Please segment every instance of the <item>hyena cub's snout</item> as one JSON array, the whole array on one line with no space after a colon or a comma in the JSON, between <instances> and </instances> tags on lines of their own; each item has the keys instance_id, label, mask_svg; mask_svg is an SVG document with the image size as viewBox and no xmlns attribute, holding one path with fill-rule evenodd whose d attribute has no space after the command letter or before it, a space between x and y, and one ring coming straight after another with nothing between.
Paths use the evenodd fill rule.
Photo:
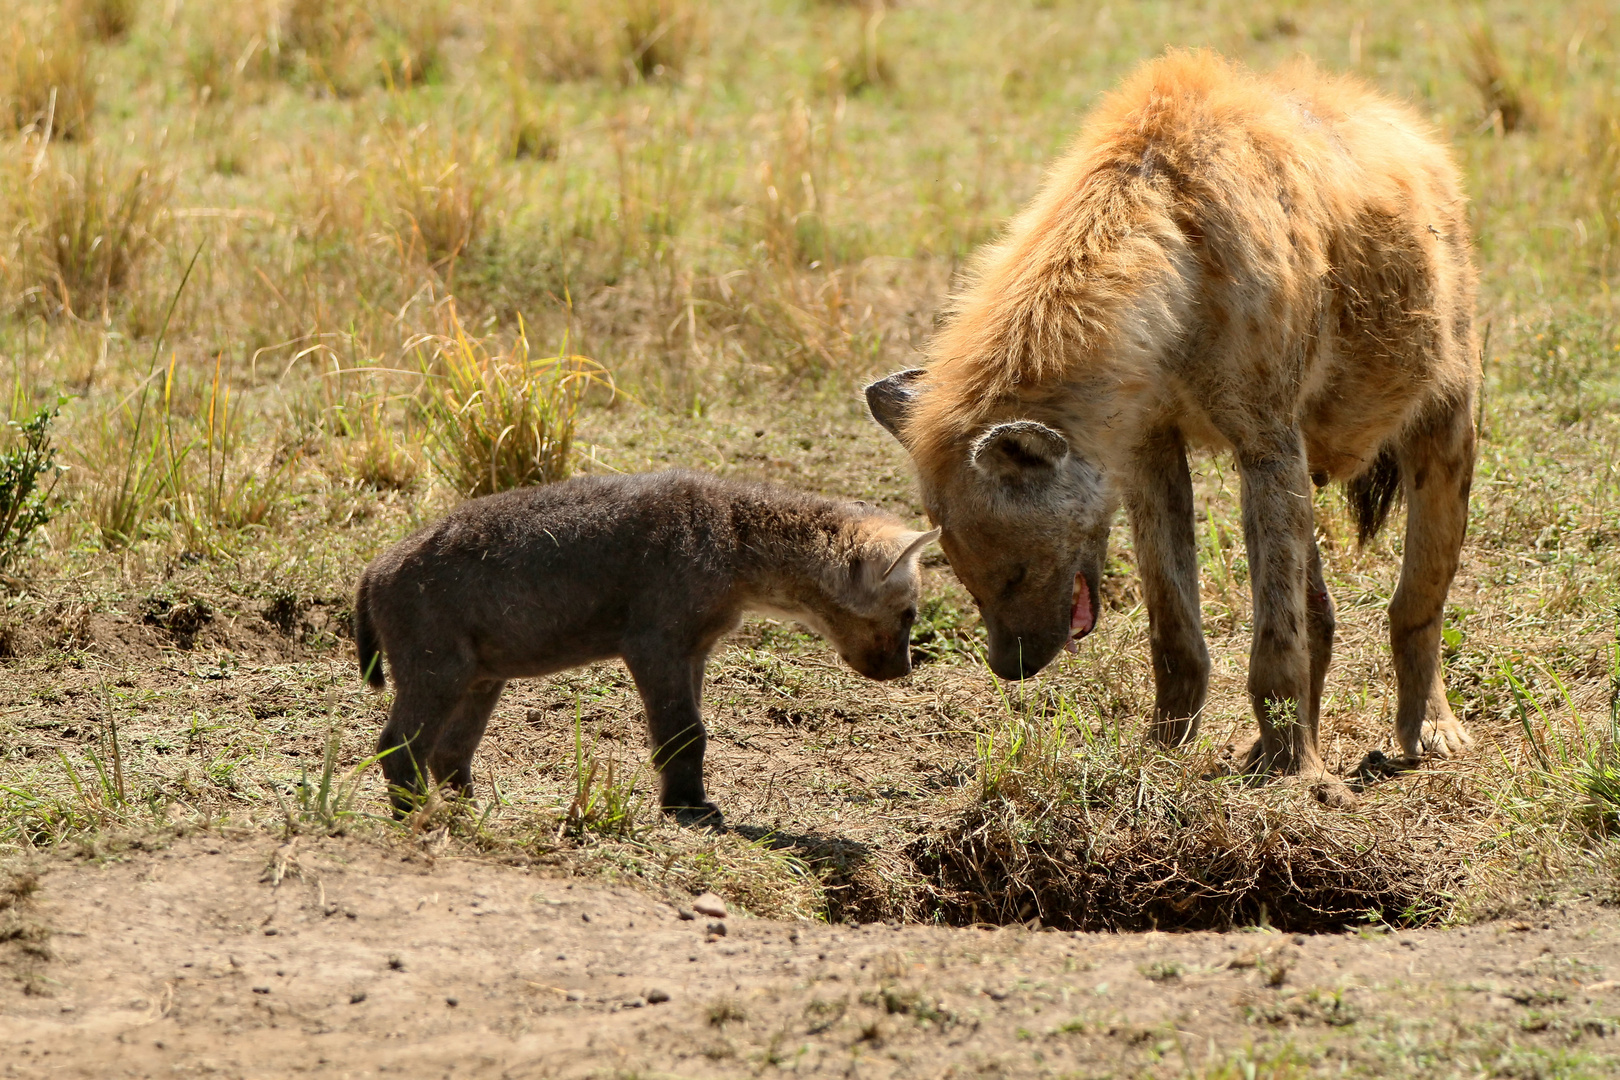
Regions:
<instances>
[{"instance_id":1,"label":"hyena cub's snout","mask_svg":"<svg viewBox=\"0 0 1620 1080\"><path fill-rule=\"evenodd\" d=\"M862 676L881 681L903 677L911 672L911 631L917 616L920 593L920 575L916 563L922 547L938 538L938 529L923 533L900 531L885 535L851 566L852 576L836 616L829 620L829 636L843 659Z\"/></svg>"},{"instance_id":2,"label":"hyena cub's snout","mask_svg":"<svg viewBox=\"0 0 1620 1080\"><path fill-rule=\"evenodd\" d=\"M867 640L855 647L842 650L842 654L851 667L863 676L880 682L907 676L911 670L910 632L916 609L910 607L908 616L886 628L874 628Z\"/></svg>"}]
</instances>

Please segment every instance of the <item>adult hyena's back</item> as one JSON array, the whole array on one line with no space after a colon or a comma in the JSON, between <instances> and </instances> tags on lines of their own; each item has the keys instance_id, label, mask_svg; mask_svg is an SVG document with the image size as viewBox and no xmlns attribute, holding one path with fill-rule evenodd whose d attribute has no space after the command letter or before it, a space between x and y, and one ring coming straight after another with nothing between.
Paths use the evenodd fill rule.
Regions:
<instances>
[{"instance_id":1,"label":"adult hyena's back","mask_svg":"<svg viewBox=\"0 0 1620 1080\"><path fill-rule=\"evenodd\" d=\"M1383 446L1433 403L1472 395L1474 281L1461 183L1446 153L1417 115L1355 83L1299 67L1264 79L1209 56L1182 53L1164 58L1123 89L1076 189L1097 185L1100 163L1110 159L1129 188L1120 204L1145 208L1139 228L1159 219L1175 226L1156 230L1184 294L1177 325L1161 327L1157 336L1185 344L1162 349L1165 373L1185 384L1186 431L1197 441L1244 443L1269 425L1298 420L1312 471L1320 478L1348 479L1366 470Z\"/></svg>"}]
</instances>

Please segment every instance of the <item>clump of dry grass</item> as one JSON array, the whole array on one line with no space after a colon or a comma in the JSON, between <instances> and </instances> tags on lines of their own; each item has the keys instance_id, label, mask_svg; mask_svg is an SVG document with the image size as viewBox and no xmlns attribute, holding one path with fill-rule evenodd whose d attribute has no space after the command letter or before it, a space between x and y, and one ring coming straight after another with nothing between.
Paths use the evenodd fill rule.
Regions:
<instances>
[{"instance_id":1,"label":"clump of dry grass","mask_svg":"<svg viewBox=\"0 0 1620 1080\"><path fill-rule=\"evenodd\" d=\"M52 139L70 140L83 139L88 133L97 96L88 43L84 40L77 21L59 12L54 20L43 24L20 20L12 25L8 36L0 45L0 114L15 130L36 132Z\"/></svg>"},{"instance_id":2,"label":"clump of dry grass","mask_svg":"<svg viewBox=\"0 0 1620 1080\"><path fill-rule=\"evenodd\" d=\"M705 8L695 0L620 0L617 19L621 36L622 60L626 75L646 80L679 74L685 70L691 58L701 49L707 32Z\"/></svg>"},{"instance_id":3,"label":"clump of dry grass","mask_svg":"<svg viewBox=\"0 0 1620 1080\"><path fill-rule=\"evenodd\" d=\"M693 59L706 48L708 39L708 8L701 0L606 0L600 3L576 2L517 9L501 22L520 68L552 81L607 79L630 83L674 77L686 71Z\"/></svg>"},{"instance_id":4,"label":"clump of dry grass","mask_svg":"<svg viewBox=\"0 0 1620 1080\"><path fill-rule=\"evenodd\" d=\"M285 71L339 96L350 96L358 92L366 81L363 64L373 25L361 0L291 0L282 10L279 29L281 61Z\"/></svg>"},{"instance_id":5,"label":"clump of dry grass","mask_svg":"<svg viewBox=\"0 0 1620 1080\"><path fill-rule=\"evenodd\" d=\"M452 11L448 0L413 0L409 3L386 5L375 10L372 16L383 75L390 86L407 87L420 83L434 81L442 76L445 64L444 43L453 29Z\"/></svg>"},{"instance_id":6,"label":"clump of dry grass","mask_svg":"<svg viewBox=\"0 0 1620 1080\"><path fill-rule=\"evenodd\" d=\"M838 109L832 109L819 121L803 99L797 96L788 103L779 122L770 133L770 150L756 165L751 221L769 259L794 265L829 261L833 254L826 222L827 203L835 186L831 167L837 135Z\"/></svg>"},{"instance_id":7,"label":"clump of dry grass","mask_svg":"<svg viewBox=\"0 0 1620 1080\"><path fill-rule=\"evenodd\" d=\"M397 138L387 165L384 193L401 239L407 264L421 262L449 278L456 264L479 239L494 183L487 159L463 139L442 140L421 126Z\"/></svg>"},{"instance_id":8,"label":"clump of dry grass","mask_svg":"<svg viewBox=\"0 0 1620 1080\"><path fill-rule=\"evenodd\" d=\"M1105 721L1096 729L1084 723L1066 698L1008 707L1007 716L979 738L978 791L906 847L908 887L873 896L870 882L841 901L862 918L936 919L955 925L1020 923L1080 930L1219 929L1255 924L1300 931L1333 930L1371 921L1413 926L1445 917L1489 831L1464 836L1455 823L1480 820L1485 802L1471 786L1437 774L1401 788L1368 792L1358 812L1320 805L1308 785L1227 776L1211 748L1168 755L1145 743L1140 731Z\"/></svg>"},{"instance_id":9,"label":"clump of dry grass","mask_svg":"<svg viewBox=\"0 0 1620 1080\"><path fill-rule=\"evenodd\" d=\"M103 42L113 42L124 38L134 26L139 6L138 0L72 0L67 6L87 35Z\"/></svg>"},{"instance_id":10,"label":"clump of dry grass","mask_svg":"<svg viewBox=\"0 0 1620 1080\"><path fill-rule=\"evenodd\" d=\"M40 171L26 182L20 288L23 295L42 301L47 313L84 316L104 313L131 281L137 265L160 244L167 226L172 183L148 163L121 164L95 148L65 158L58 153L47 156Z\"/></svg>"},{"instance_id":11,"label":"clump of dry grass","mask_svg":"<svg viewBox=\"0 0 1620 1080\"><path fill-rule=\"evenodd\" d=\"M565 344L554 357L534 358L523 326L508 346L495 338L470 335L459 320L453 300L445 302L440 332L418 338L412 345L425 380L418 398L418 415L427 432L426 452L438 473L462 497L472 497L517 487L554 482L570 473L579 407L584 396L594 386L613 387L606 369L589 358L568 353Z\"/></svg>"},{"instance_id":12,"label":"clump of dry grass","mask_svg":"<svg viewBox=\"0 0 1620 1080\"><path fill-rule=\"evenodd\" d=\"M1349 814L1323 808L1302 789L1246 790L1193 777L1186 783L1164 767L1150 768L1087 798L1053 800L1010 799L974 804L908 850L928 889L910 905L956 925L1039 921L1039 925L1081 930L1226 929L1236 925L1268 925L1298 931L1336 930L1370 921L1417 926L1442 918L1466 877L1467 853L1455 847L1453 830L1437 821L1413 828L1406 807Z\"/></svg>"},{"instance_id":13,"label":"clump of dry grass","mask_svg":"<svg viewBox=\"0 0 1620 1080\"><path fill-rule=\"evenodd\" d=\"M1534 107L1520 78L1512 71L1497 45L1493 31L1487 23L1476 23L1468 28L1466 36L1468 52L1463 64L1465 75L1480 95L1487 123L1505 134L1532 127L1535 119Z\"/></svg>"}]
</instances>

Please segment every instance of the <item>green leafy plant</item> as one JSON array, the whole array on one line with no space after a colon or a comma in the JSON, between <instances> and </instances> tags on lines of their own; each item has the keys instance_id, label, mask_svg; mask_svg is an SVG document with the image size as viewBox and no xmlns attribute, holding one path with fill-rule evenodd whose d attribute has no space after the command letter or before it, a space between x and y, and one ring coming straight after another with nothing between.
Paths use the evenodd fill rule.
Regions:
<instances>
[{"instance_id":1,"label":"green leafy plant","mask_svg":"<svg viewBox=\"0 0 1620 1080\"><path fill-rule=\"evenodd\" d=\"M642 805L636 789L636 775L626 779L619 775L614 759L610 756L604 764L597 758L594 747L587 747L579 709L576 703L575 729L574 794L558 833L579 837L589 832L605 836L626 837L633 836Z\"/></svg>"},{"instance_id":2,"label":"green leafy plant","mask_svg":"<svg viewBox=\"0 0 1620 1080\"><path fill-rule=\"evenodd\" d=\"M60 399L55 406L39 408L27 421L10 420L7 425L16 435L13 447L0 452L0 568L9 565L23 553L33 534L51 519L55 486L65 468L57 463L50 430L62 403Z\"/></svg>"}]
</instances>

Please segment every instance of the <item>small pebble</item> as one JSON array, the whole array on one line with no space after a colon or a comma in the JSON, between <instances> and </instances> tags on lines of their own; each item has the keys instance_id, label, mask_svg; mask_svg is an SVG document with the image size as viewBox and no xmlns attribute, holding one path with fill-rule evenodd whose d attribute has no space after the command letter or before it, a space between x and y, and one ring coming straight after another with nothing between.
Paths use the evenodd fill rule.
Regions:
<instances>
[{"instance_id":1,"label":"small pebble","mask_svg":"<svg viewBox=\"0 0 1620 1080\"><path fill-rule=\"evenodd\" d=\"M581 918L583 922L588 923L592 921L589 913L581 913Z\"/></svg>"},{"instance_id":2,"label":"small pebble","mask_svg":"<svg viewBox=\"0 0 1620 1080\"><path fill-rule=\"evenodd\" d=\"M256 994L267 995L271 992L269 986L256 986L252 988L252 992Z\"/></svg>"},{"instance_id":3,"label":"small pebble","mask_svg":"<svg viewBox=\"0 0 1620 1080\"><path fill-rule=\"evenodd\" d=\"M455 1007L459 1005L459 1000L454 997L445 997L446 1004L450 1007Z\"/></svg>"},{"instance_id":4,"label":"small pebble","mask_svg":"<svg viewBox=\"0 0 1620 1080\"><path fill-rule=\"evenodd\" d=\"M721 922L710 922L706 928L709 935L719 937L723 937L727 935L727 929L725 923Z\"/></svg>"},{"instance_id":5,"label":"small pebble","mask_svg":"<svg viewBox=\"0 0 1620 1080\"><path fill-rule=\"evenodd\" d=\"M627 1000L622 1003L622 1008L633 1009L637 1009L642 1007L647 1003L644 999L639 997L635 997Z\"/></svg>"},{"instance_id":6,"label":"small pebble","mask_svg":"<svg viewBox=\"0 0 1620 1080\"><path fill-rule=\"evenodd\" d=\"M645 996L646 1001L650 1004L656 1004L668 1002L671 996L664 990L655 988L648 991Z\"/></svg>"},{"instance_id":7,"label":"small pebble","mask_svg":"<svg viewBox=\"0 0 1620 1080\"><path fill-rule=\"evenodd\" d=\"M696 916L691 910L684 908L680 908L676 910L680 921L693 921Z\"/></svg>"},{"instance_id":8,"label":"small pebble","mask_svg":"<svg viewBox=\"0 0 1620 1080\"><path fill-rule=\"evenodd\" d=\"M711 892L705 892L696 898L692 904L693 910L699 914L715 918L724 919L728 913L722 898Z\"/></svg>"},{"instance_id":9,"label":"small pebble","mask_svg":"<svg viewBox=\"0 0 1620 1080\"><path fill-rule=\"evenodd\" d=\"M350 1004L358 1004L364 1002L367 998L367 993L363 991L358 991L351 994L350 999Z\"/></svg>"},{"instance_id":10,"label":"small pebble","mask_svg":"<svg viewBox=\"0 0 1620 1080\"><path fill-rule=\"evenodd\" d=\"M280 933L276 927L265 928L263 932L265 936L276 936Z\"/></svg>"},{"instance_id":11,"label":"small pebble","mask_svg":"<svg viewBox=\"0 0 1620 1080\"><path fill-rule=\"evenodd\" d=\"M578 991L574 990L566 991L565 999L570 1002L579 1002L584 1000L584 995Z\"/></svg>"}]
</instances>

